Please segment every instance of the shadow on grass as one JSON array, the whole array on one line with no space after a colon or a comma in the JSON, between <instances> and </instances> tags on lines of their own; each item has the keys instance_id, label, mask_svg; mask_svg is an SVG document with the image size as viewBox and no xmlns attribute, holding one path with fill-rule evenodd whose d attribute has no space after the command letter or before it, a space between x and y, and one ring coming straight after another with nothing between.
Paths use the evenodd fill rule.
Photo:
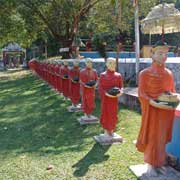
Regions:
<instances>
[{"instance_id":1,"label":"shadow on grass","mask_svg":"<svg viewBox=\"0 0 180 180\"><path fill-rule=\"evenodd\" d=\"M5 71L7 74L11 74L15 73L20 72L25 69L18 67L20 68L10 68Z\"/></svg>"},{"instance_id":2,"label":"shadow on grass","mask_svg":"<svg viewBox=\"0 0 180 180\"><path fill-rule=\"evenodd\" d=\"M107 161L109 159L109 155L105 155L105 154L108 150L110 147L110 145L106 146L102 146L97 143L96 143L88 153L80 160L75 164L71 167L76 168L76 169L73 174L77 177L81 177L85 175L91 165L100 163L104 161Z\"/></svg>"},{"instance_id":3,"label":"shadow on grass","mask_svg":"<svg viewBox=\"0 0 180 180\"><path fill-rule=\"evenodd\" d=\"M42 81L30 74L24 77L18 79L0 82L0 138L0 153L8 154L15 150L16 154L28 152L39 153L43 155L47 153L52 153L56 154L71 151L80 151L89 144L93 142L88 142L88 139L97 133L97 126L91 127L91 131L87 130L87 126L80 126L76 120L82 113L73 114L67 112L67 107L71 104L70 101L64 101L62 97L58 95L48 86Z\"/></svg>"},{"instance_id":4,"label":"shadow on grass","mask_svg":"<svg viewBox=\"0 0 180 180\"><path fill-rule=\"evenodd\" d=\"M57 154L65 152L76 152L83 151L87 146L91 146L94 141L90 139L95 135L101 133L102 129L99 125L85 126L80 126L76 119L83 113L67 113L67 107L71 104L70 101L64 101L62 97L54 92L43 81L31 74L24 76L12 80L4 81L0 81L0 149L0 153L4 153L6 155L15 152L15 154L28 152L37 153L41 155L52 154L50 153ZM102 158L95 160L94 162L101 160L103 160L103 152L105 153L107 149L103 149L96 144L89 154L82 162L85 162L88 158L92 156L94 152L98 151L102 153ZM96 107L93 114L98 117L100 113L100 101L96 99ZM78 164L80 168L82 163ZM88 164L83 168L88 167ZM122 110L124 107L120 106ZM74 174L78 174L78 172Z\"/></svg>"}]
</instances>

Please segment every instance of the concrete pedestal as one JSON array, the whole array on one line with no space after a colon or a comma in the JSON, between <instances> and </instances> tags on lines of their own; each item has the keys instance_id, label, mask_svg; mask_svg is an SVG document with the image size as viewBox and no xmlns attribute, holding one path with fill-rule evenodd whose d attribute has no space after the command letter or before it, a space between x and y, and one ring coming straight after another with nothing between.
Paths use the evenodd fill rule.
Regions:
<instances>
[{"instance_id":1,"label":"concrete pedestal","mask_svg":"<svg viewBox=\"0 0 180 180\"><path fill-rule=\"evenodd\" d=\"M158 168L156 172L157 172L157 176L149 176L147 173L147 171L148 169L146 164L140 164L138 165L134 165L129 167L131 171L135 174L138 179L143 180L180 180L180 172L176 171L176 170L169 166L165 166L162 168Z\"/></svg>"},{"instance_id":2,"label":"concrete pedestal","mask_svg":"<svg viewBox=\"0 0 180 180\"><path fill-rule=\"evenodd\" d=\"M95 136L94 137L95 141L101 144L102 145L107 145L121 143L123 140L123 138L117 134L115 133L114 132L113 136L110 136L106 134L102 134Z\"/></svg>"},{"instance_id":3,"label":"concrete pedestal","mask_svg":"<svg viewBox=\"0 0 180 180\"><path fill-rule=\"evenodd\" d=\"M70 106L67 108L68 112L82 112L81 105L81 104L76 105L78 106Z\"/></svg>"},{"instance_id":4,"label":"concrete pedestal","mask_svg":"<svg viewBox=\"0 0 180 180\"><path fill-rule=\"evenodd\" d=\"M83 125L90 124L94 124L99 123L99 119L96 117L91 115L89 118L87 116L83 116L77 119L80 124Z\"/></svg>"},{"instance_id":5,"label":"concrete pedestal","mask_svg":"<svg viewBox=\"0 0 180 180\"><path fill-rule=\"evenodd\" d=\"M64 96L63 100L66 101L71 101L70 98Z\"/></svg>"}]
</instances>

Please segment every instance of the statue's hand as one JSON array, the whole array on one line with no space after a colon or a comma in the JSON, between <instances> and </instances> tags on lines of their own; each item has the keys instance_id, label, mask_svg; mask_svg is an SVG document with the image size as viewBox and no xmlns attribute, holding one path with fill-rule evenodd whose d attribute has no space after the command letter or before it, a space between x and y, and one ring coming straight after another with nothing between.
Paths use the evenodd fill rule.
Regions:
<instances>
[{"instance_id":1,"label":"statue's hand","mask_svg":"<svg viewBox=\"0 0 180 180\"><path fill-rule=\"evenodd\" d=\"M75 80L71 79L72 82L76 84L77 83L79 82L77 81L73 81Z\"/></svg>"},{"instance_id":2,"label":"statue's hand","mask_svg":"<svg viewBox=\"0 0 180 180\"><path fill-rule=\"evenodd\" d=\"M62 79L66 79L64 80L68 79L68 75L64 75L63 77L62 75Z\"/></svg>"},{"instance_id":3,"label":"statue's hand","mask_svg":"<svg viewBox=\"0 0 180 180\"><path fill-rule=\"evenodd\" d=\"M123 90L121 87L121 89L117 87L114 87L112 88L107 91L106 92L105 94L109 97L116 98L114 97L119 97L123 94Z\"/></svg>"},{"instance_id":4,"label":"statue's hand","mask_svg":"<svg viewBox=\"0 0 180 180\"><path fill-rule=\"evenodd\" d=\"M95 84L94 86L91 86L85 85L85 87L90 89L95 88Z\"/></svg>"},{"instance_id":5,"label":"statue's hand","mask_svg":"<svg viewBox=\"0 0 180 180\"><path fill-rule=\"evenodd\" d=\"M95 89L97 87L98 83L97 83L93 86L91 86Z\"/></svg>"},{"instance_id":6,"label":"statue's hand","mask_svg":"<svg viewBox=\"0 0 180 180\"><path fill-rule=\"evenodd\" d=\"M80 77L76 76L72 78L71 77L71 81L74 83L79 83L79 78Z\"/></svg>"},{"instance_id":7,"label":"statue's hand","mask_svg":"<svg viewBox=\"0 0 180 180\"><path fill-rule=\"evenodd\" d=\"M86 87L91 88L96 88L97 84L96 82L96 84L92 86L87 86L86 84Z\"/></svg>"},{"instance_id":8,"label":"statue's hand","mask_svg":"<svg viewBox=\"0 0 180 180\"><path fill-rule=\"evenodd\" d=\"M174 108L173 107L166 104L162 102L156 102L156 101L151 99L150 101L150 105L157 108L169 110L173 110Z\"/></svg>"},{"instance_id":9,"label":"statue's hand","mask_svg":"<svg viewBox=\"0 0 180 180\"><path fill-rule=\"evenodd\" d=\"M119 97L123 95L123 92L121 92L115 96Z\"/></svg>"},{"instance_id":10,"label":"statue's hand","mask_svg":"<svg viewBox=\"0 0 180 180\"><path fill-rule=\"evenodd\" d=\"M115 96L110 94L106 92L105 95L109 97L114 98L120 97L123 93L120 92L119 94L115 95Z\"/></svg>"}]
</instances>

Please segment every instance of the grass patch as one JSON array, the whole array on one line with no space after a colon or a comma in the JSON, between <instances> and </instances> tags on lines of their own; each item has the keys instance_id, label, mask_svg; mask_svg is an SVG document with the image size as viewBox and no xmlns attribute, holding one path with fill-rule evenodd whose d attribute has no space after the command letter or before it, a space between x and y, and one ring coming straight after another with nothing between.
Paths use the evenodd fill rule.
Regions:
<instances>
[{"instance_id":1,"label":"grass patch","mask_svg":"<svg viewBox=\"0 0 180 180\"><path fill-rule=\"evenodd\" d=\"M124 144L108 146L103 146L96 144L92 138L95 135L97 135L103 131L100 125L80 126L76 120L82 113L73 114L67 112L66 108L70 105L69 101L64 101L62 97L58 95L45 83L28 71L12 72L0 72L0 160L1 164L0 169L0 180L88 180L108 180L131 179L136 179L128 168L131 165L143 162L142 154L138 153L132 141L136 139L140 123L140 114L121 105L119 109L119 120L116 132L124 137ZM97 99L94 114L99 117L100 102ZM49 164L55 165L52 171L45 170Z\"/></svg>"}]
</instances>

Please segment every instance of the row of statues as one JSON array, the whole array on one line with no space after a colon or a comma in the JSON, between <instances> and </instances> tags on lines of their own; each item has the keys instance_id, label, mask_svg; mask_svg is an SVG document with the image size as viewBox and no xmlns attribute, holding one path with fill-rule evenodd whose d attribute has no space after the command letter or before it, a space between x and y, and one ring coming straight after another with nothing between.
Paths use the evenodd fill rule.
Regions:
<instances>
[{"instance_id":1,"label":"row of statues","mask_svg":"<svg viewBox=\"0 0 180 180\"><path fill-rule=\"evenodd\" d=\"M81 99L82 103L81 108L85 114L81 119L82 123L90 123L97 122L98 119L94 116L92 116L95 105L95 90L98 84L99 93L101 98L101 110L100 121L103 128L106 136L113 136L113 132L115 128L117 122L118 106L118 98L122 93L123 85L123 81L122 77L120 73L115 72L116 66L116 62L114 58L109 58L106 64L107 68L105 72L101 73L99 80L98 75L95 69L93 69L93 59L87 58L85 63L86 67L80 71L79 64L79 60L74 60L71 70L68 66L68 61L63 61L63 64L54 64L56 63L50 64L49 62L45 63L35 62L35 70L39 75L41 77L50 84L66 98L64 99L70 98L72 105L70 110L74 110L79 109L78 105ZM31 65L32 60L29 64ZM82 94L82 96L79 95Z\"/></svg>"},{"instance_id":2,"label":"row of statues","mask_svg":"<svg viewBox=\"0 0 180 180\"><path fill-rule=\"evenodd\" d=\"M164 66L167 59L167 55L169 48L165 42L159 41L154 46L152 50L152 62L151 66L143 70L139 73L138 94L141 105L142 115L142 120L140 129L136 144L136 146L139 151L144 153L144 160L147 165L147 173L151 176L156 176L159 168L164 166L166 162L166 156L165 145L171 140L174 115L175 109L179 102L179 96L175 92L174 81L172 72ZM48 63L39 63L32 61L29 63L30 67L36 71L40 76L51 84L53 84L52 79L56 76L55 84L53 85L59 92L63 94L65 98L70 98L72 102L72 108L77 107L81 97L81 107L85 115L80 120L88 121L92 118L93 120L97 120L92 114L95 107L95 90L98 83L98 89L101 101L100 123L104 130L104 133L94 137L96 141L107 143L121 142L122 138L114 132L118 118L118 97L123 94L123 79L120 73L116 72L116 62L114 58L108 58L106 64L107 68L105 72L101 73L99 79L96 70L92 68L93 63L92 59L88 58L85 60L86 67L80 71L79 66L79 61L74 59L73 68L69 70L68 65L68 61L63 61L63 64L57 65L58 69L52 70L51 64L48 68ZM59 86L59 81L61 82Z\"/></svg>"}]
</instances>

